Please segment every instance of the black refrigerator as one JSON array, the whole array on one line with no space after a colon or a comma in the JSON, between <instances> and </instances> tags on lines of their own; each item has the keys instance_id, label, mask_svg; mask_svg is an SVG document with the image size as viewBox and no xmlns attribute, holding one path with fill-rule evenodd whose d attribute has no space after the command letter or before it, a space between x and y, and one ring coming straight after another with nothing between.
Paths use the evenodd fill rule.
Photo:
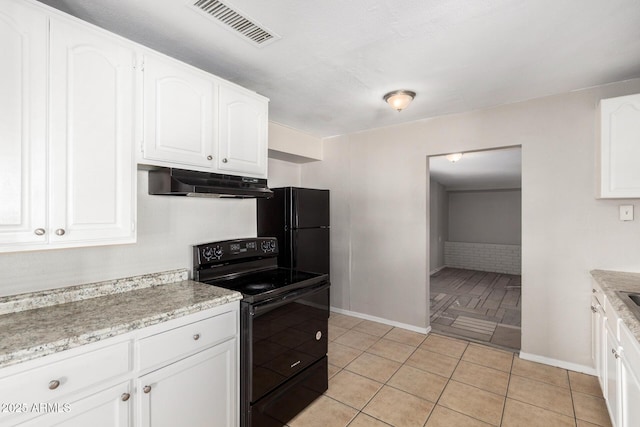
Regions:
<instances>
[{"instance_id":1,"label":"black refrigerator","mask_svg":"<svg viewBox=\"0 0 640 427\"><path fill-rule=\"evenodd\" d=\"M277 237L279 245L279 253L278 262L279 266L312 272L329 274L330 266L329 258L330 216L329 190L312 189L293 187L271 188L274 194L271 199L257 199L257 231L258 237Z\"/></svg>"}]
</instances>

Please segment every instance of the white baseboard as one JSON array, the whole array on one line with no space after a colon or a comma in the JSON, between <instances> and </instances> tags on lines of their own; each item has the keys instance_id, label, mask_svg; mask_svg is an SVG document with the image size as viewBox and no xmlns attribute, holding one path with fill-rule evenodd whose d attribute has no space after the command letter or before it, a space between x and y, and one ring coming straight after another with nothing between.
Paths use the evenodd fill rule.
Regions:
<instances>
[{"instance_id":1,"label":"white baseboard","mask_svg":"<svg viewBox=\"0 0 640 427\"><path fill-rule=\"evenodd\" d=\"M537 355L523 352L521 351L519 354L521 359L558 367L565 369L590 375L595 376L597 375L595 368L588 366L577 364L555 359Z\"/></svg>"},{"instance_id":2,"label":"white baseboard","mask_svg":"<svg viewBox=\"0 0 640 427\"><path fill-rule=\"evenodd\" d=\"M431 330L431 327L422 328L412 325L394 321L378 317L365 314L342 309L331 306L330 311L354 317L372 321L408 330L424 334L428 334Z\"/></svg>"}]
</instances>

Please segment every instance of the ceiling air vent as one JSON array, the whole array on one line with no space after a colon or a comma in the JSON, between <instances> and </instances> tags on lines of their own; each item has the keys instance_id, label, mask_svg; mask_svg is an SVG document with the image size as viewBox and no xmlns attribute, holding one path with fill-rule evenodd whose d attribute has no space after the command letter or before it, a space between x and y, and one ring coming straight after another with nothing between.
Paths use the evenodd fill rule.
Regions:
<instances>
[{"instance_id":1,"label":"ceiling air vent","mask_svg":"<svg viewBox=\"0 0 640 427\"><path fill-rule=\"evenodd\" d=\"M247 40L260 47L264 46L280 38L281 37L271 32L219 0L199 0L194 3L190 1L196 9L205 14L219 23L224 24L224 27L238 34L242 35L245 40Z\"/></svg>"}]
</instances>

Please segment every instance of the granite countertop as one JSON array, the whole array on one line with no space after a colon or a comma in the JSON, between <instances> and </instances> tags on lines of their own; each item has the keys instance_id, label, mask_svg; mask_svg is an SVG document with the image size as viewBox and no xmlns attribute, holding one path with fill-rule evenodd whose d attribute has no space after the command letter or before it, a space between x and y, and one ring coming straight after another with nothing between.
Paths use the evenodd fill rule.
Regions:
<instances>
[{"instance_id":1,"label":"granite countertop","mask_svg":"<svg viewBox=\"0 0 640 427\"><path fill-rule=\"evenodd\" d=\"M121 334L242 299L241 293L189 280L185 269L166 272L33 293L0 298L0 367L12 365Z\"/></svg>"},{"instance_id":2,"label":"granite countertop","mask_svg":"<svg viewBox=\"0 0 640 427\"><path fill-rule=\"evenodd\" d=\"M608 300L624 323L632 333L638 342L640 342L640 321L623 301L616 291L640 292L640 273L621 272L602 270L591 270L591 275L602 288Z\"/></svg>"}]
</instances>

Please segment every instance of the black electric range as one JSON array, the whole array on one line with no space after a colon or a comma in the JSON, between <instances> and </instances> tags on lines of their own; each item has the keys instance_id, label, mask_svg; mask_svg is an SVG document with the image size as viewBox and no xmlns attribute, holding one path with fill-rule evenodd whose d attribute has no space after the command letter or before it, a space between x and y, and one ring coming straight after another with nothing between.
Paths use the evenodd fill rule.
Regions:
<instances>
[{"instance_id":1,"label":"black electric range","mask_svg":"<svg viewBox=\"0 0 640 427\"><path fill-rule=\"evenodd\" d=\"M240 321L241 325L240 359L241 423L242 427L282 426L324 392L328 386L327 356L328 340L329 294L330 283L326 274L307 272L277 267L278 243L275 238L262 237L214 242L198 245L193 248L194 280L237 291L242 293Z\"/></svg>"}]
</instances>

